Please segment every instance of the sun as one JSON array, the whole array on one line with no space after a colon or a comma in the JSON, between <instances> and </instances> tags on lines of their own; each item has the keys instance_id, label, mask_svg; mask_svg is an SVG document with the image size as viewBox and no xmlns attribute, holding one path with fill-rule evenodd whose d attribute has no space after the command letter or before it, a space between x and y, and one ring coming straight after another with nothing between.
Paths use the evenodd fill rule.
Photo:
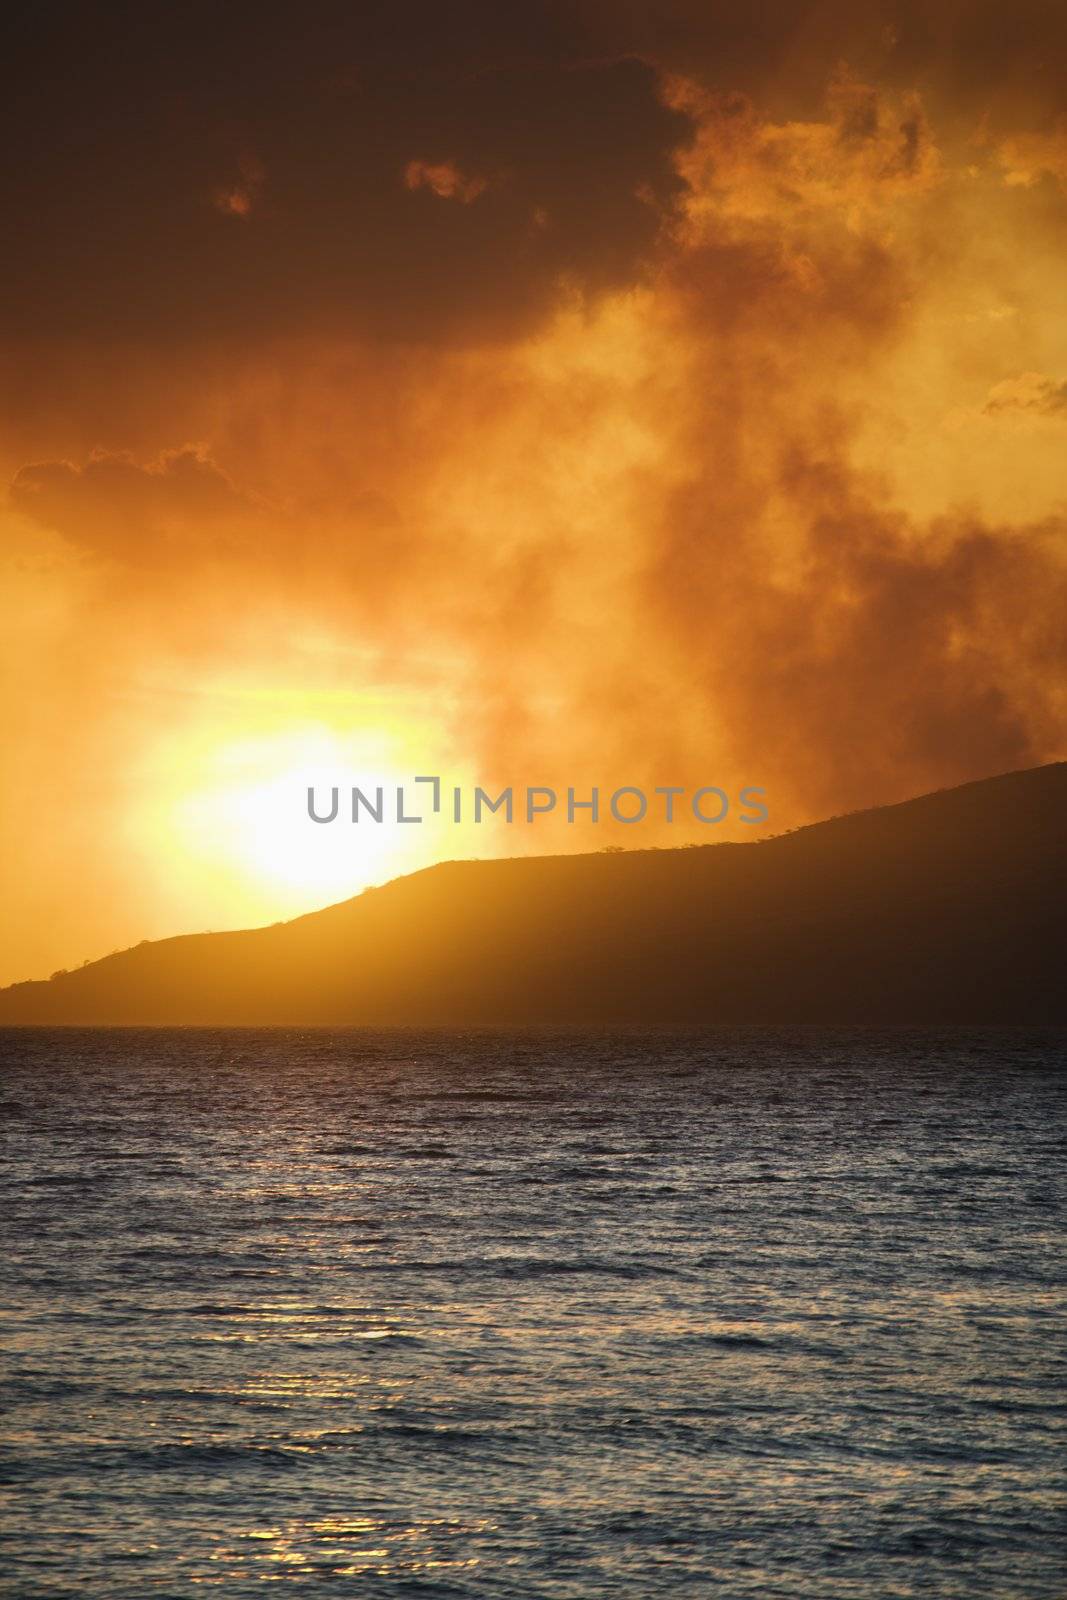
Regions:
<instances>
[{"instance_id":1,"label":"sun","mask_svg":"<svg viewBox=\"0 0 1067 1600\"><path fill-rule=\"evenodd\" d=\"M336 822L326 827L311 820L307 800L309 787L326 796L332 786L360 785L368 793L380 784L388 793L426 767L425 741L402 727L343 730L309 722L236 736L232 729L187 728L179 738L161 741L146 762L130 825L130 846L147 874L158 881L180 925L238 926L280 920L350 897L369 887L429 864L443 852L438 827L399 825L387 809L381 824L364 816L354 825L344 805Z\"/></svg>"},{"instance_id":2,"label":"sun","mask_svg":"<svg viewBox=\"0 0 1067 1600\"><path fill-rule=\"evenodd\" d=\"M347 895L416 866L423 849L411 831L385 819L379 824L365 820L358 825L317 826L308 815L307 790L313 785L320 793L341 782L358 780L366 786L393 786L411 780L407 768L397 765L396 741L384 735L349 740L326 730L305 730L233 742L217 751L208 783L177 802L175 824L184 852L209 856L232 874L244 875L253 886L270 888L285 904L302 907Z\"/></svg>"}]
</instances>

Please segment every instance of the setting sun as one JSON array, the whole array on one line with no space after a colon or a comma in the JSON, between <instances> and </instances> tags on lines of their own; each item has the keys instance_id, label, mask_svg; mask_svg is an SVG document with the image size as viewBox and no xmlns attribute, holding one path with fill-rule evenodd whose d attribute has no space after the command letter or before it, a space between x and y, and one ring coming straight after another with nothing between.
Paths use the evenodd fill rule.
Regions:
<instances>
[{"instance_id":1,"label":"setting sun","mask_svg":"<svg viewBox=\"0 0 1067 1600\"><path fill-rule=\"evenodd\" d=\"M386 812L382 822L330 827L317 826L308 816L307 790L354 782L391 791L408 780L420 762L418 741L413 732L372 730L353 734L310 723L242 738L205 728L189 728L161 741L146 757L140 780L152 800L129 824L134 848L149 858L164 840L187 893L209 898L220 911L220 927L282 919L355 894L367 887L428 864L440 843L431 818L418 827L400 825Z\"/></svg>"},{"instance_id":2,"label":"setting sun","mask_svg":"<svg viewBox=\"0 0 1067 1600\"><path fill-rule=\"evenodd\" d=\"M217 782L180 799L174 807L174 833L192 860L197 856L244 873L256 888L269 890L299 906L314 904L324 896L338 898L408 868L419 853L409 840L411 834L386 820L380 825L328 832L309 821L305 798L308 785L322 785L353 767L342 741L333 737L292 735L273 741L225 747L218 755ZM354 769L370 783L397 784L404 775L360 765Z\"/></svg>"}]
</instances>

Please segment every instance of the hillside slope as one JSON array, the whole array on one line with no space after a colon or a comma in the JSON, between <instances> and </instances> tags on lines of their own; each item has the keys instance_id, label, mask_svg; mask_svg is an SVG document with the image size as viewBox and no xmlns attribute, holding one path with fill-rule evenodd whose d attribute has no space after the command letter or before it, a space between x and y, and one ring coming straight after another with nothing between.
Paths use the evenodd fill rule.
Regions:
<instances>
[{"instance_id":1,"label":"hillside slope","mask_svg":"<svg viewBox=\"0 0 1067 1600\"><path fill-rule=\"evenodd\" d=\"M289 923L258 930L189 936L143 944L65 975L0 990L0 1023L157 1024L415 1024L787 1022L1067 1021L1062 952L1067 948L1067 763L1059 763L840 818L759 843L441 864Z\"/></svg>"}]
</instances>

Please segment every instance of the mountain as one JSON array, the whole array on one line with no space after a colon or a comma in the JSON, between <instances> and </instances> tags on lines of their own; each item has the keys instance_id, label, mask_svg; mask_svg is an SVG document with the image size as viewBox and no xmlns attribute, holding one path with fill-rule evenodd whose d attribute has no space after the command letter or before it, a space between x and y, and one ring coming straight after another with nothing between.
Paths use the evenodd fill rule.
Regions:
<instances>
[{"instance_id":1,"label":"mountain","mask_svg":"<svg viewBox=\"0 0 1067 1600\"><path fill-rule=\"evenodd\" d=\"M707 1022L1067 1022L1065 862L1067 858L1067 763L1056 763L841 817L760 842L440 864L288 923L256 930L187 936L146 943L46 981L22 983L0 991L0 1023L155 1024L646 1024Z\"/></svg>"}]
</instances>

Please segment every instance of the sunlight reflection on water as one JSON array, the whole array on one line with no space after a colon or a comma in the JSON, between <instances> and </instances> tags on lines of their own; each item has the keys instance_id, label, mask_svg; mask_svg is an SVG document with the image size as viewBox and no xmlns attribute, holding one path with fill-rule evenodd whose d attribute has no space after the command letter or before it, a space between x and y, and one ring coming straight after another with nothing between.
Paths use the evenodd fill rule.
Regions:
<instances>
[{"instance_id":1,"label":"sunlight reflection on water","mask_svg":"<svg viewBox=\"0 0 1067 1600\"><path fill-rule=\"evenodd\" d=\"M6 1580L19 1600L219 1591L240 1600L271 1582L302 1592L487 1597L705 1596L716 1584L732 1596L1059 1600L1065 1590L1062 1209L1064 1165L1062 1041L1042 1034L740 1030L626 1038L211 1031L13 1031L4 1035L4 1229L10 1295L0 1330L9 1376L3 1475Z\"/></svg>"}]
</instances>

